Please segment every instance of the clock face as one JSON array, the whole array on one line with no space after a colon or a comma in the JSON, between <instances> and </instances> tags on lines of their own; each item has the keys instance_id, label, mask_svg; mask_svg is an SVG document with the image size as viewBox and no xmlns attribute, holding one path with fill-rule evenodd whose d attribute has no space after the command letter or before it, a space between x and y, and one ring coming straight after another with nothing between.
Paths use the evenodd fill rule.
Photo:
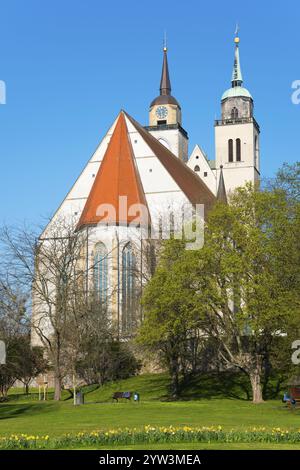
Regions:
<instances>
[{"instance_id":1,"label":"clock face","mask_svg":"<svg viewBox=\"0 0 300 470\"><path fill-rule=\"evenodd\" d=\"M156 116L160 119L165 119L167 117L168 113L168 111L166 107L164 106L159 106L156 110Z\"/></svg>"}]
</instances>

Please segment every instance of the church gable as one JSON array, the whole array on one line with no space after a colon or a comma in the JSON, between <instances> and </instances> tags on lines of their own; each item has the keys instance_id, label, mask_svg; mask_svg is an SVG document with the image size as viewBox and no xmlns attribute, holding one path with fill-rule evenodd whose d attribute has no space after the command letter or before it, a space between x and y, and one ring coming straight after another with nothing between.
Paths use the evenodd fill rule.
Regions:
<instances>
[{"instance_id":1,"label":"church gable","mask_svg":"<svg viewBox=\"0 0 300 470\"><path fill-rule=\"evenodd\" d=\"M214 172L211 168L208 161L206 156L200 146L196 145L187 163L188 167L195 172L195 173L215 195L216 191L216 184L217 186L216 176Z\"/></svg>"}]
</instances>

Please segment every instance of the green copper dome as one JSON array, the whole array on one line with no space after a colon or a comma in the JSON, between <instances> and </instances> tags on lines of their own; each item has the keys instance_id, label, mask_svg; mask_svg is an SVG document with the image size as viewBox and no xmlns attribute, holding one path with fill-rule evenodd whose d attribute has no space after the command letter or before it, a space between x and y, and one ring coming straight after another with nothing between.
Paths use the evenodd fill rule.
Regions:
<instances>
[{"instance_id":1,"label":"green copper dome","mask_svg":"<svg viewBox=\"0 0 300 470\"><path fill-rule=\"evenodd\" d=\"M253 99L250 93L246 88L240 86L236 86L227 90L222 96L222 100L229 98L236 97L245 97Z\"/></svg>"},{"instance_id":2,"label":"green copper dome","mask_svg":"<svg viewBox=\"0 0 300 470\"><path fill-rule=\"evenodd\" d=\"M233 69L231 82L233 86L225 92L222 97L222 101L228 98L243 97L253 99L250 93L247 89L243 87L243 78L241 70L239 50L239 44L240 40L237 35L234 40L235 44L235 52Z\"/></svg>"}]
</instances>

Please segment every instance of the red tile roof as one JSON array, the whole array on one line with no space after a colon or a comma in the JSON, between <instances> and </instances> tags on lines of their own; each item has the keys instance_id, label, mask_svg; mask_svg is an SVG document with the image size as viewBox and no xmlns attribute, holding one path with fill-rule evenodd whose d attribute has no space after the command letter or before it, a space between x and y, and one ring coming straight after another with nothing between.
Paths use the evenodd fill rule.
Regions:
<instances>
[{"instance_id":1,"label":"red tile roof","mask_svg":"<svg viewBox=\"0 0 300 470\"><path fill-rule=\"evenodd\" d=\"M134 222L141 225L148 225L150 218L145 195L140 178L128 133L125 117L123 112L121 112L117 122L98 172L82 213L78 224L77 229L90 225L96 225L100 223L115 225L127 225ZM122 210L120 206L120 197L127 196L127 208L132 207L132 211ZM143 210L137 210L132 206L138 203ZM108 204L111 208L106 208Z\"/></svg>"}]
</instances>

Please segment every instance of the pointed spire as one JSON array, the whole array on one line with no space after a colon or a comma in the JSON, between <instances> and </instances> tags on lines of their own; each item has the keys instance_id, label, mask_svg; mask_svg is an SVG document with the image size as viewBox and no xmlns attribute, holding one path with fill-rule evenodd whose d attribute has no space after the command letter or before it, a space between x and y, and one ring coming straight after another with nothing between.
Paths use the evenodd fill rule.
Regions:
<instances>
[{"instance_id":1,"label":"pointed spire","mask_svg":"<svg viewBox=\"0 0 300 470\"><path fill-rule=\"evenodd\" d=\"M225 185L223 173L223 167L221 164L220 169L220 174L218 187L217 196L217 201L223 203L223 204L227 204L227 198Z\"/></svg>"},{"instance_id":2,"label":"pointed spire","mask_svg":"<svg viewBox=\"0 0 300 470\"><path fill-rule=\"evenodd\" d=\"M161 78L160 87L160 95L155 98L150 105L150 112L153 106L164 105L169 104L177 106L179 110L181 109L180 105L176 99L171 94L171 84L169 74L167 54L167 43L166 32L165 34L163 44L163 61Z\"/></svg>"},{"instance_id":3,"label":"pointed spire","mask_svg":"<svg viewBox=\"0 0 300 470\"><path fill-rule=\"evenodd\" d=\"M235 54L233 71L232 76L232 87L241 87L243 83L243 79L241 69L239 53L239 44L240 40L239 35L239 28L237 24L234 41L235 43Z\"/></svg>"},{"instance_id":4,"label":"pointed spire","mask_svg":"<svg viewBox=\"0 0 300 470\"><path fill-rule=\"evenodd\" d=\"M163 63L161 79L160 86L160 95L171 95L171 85L169 75L168 65L167 54L167 45L166 32L165 34L164 40L163 55Z\"/></svg>"},{"instance_id":5,"label":"pointed spire","mask_svg":"<svg viewBox=\"0 0 300 470\"><path fill-rule=\"evenodd\" d=\"M239 50L239 45L240 41L239 34L239 30L238 25L235 32L235 39L234 37L235 47L235 53L233 70L231 83L232 83L231 88L225 91L222 96L222 103L225 99L239 97L247 98L253 100L253 99L250 93L243 85L243 78L241 70Z\"/></svg>"}]
</instances>

